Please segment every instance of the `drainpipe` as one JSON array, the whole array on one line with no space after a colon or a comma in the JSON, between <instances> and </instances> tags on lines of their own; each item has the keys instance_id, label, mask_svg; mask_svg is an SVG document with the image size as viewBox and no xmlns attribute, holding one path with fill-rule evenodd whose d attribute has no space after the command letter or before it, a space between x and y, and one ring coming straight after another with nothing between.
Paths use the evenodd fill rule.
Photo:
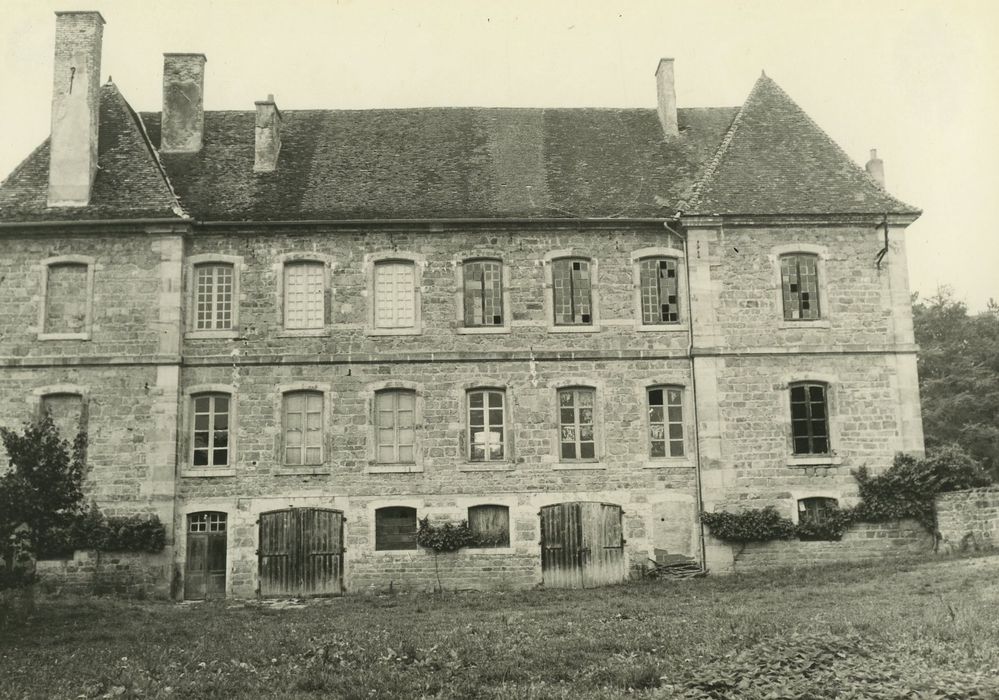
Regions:
<instances>
[{"instance_id":1,"label":"drainpipe","mask_svg":"<svg viewBox=\"0 0 999 700\"><path fill-rule=\"evenodd\" d=\"M694 371L693 344L693 316L691 303L689 247L686 232L682 233L670 226L669 220L664 220L663 225L666 230L675 235L683 242L688 329L688 344L687 355L690 359L691 367L691 402L693 417L693 436L695 468L696 515L699 533L700 564L702 572L707 572L705 537L704 526L699 515L703 509L703 498L700 468L699 435L698 429L699 425L696 392L696 375ZM678 223L680 211L672 220Z\"/></svg>"}]
</instances>

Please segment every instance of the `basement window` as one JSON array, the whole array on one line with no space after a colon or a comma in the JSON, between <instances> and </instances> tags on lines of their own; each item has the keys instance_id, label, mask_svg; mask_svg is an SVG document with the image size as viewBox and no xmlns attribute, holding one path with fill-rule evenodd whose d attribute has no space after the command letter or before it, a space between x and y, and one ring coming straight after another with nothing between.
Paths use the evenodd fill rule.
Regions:
<instances>
[{"instance_id":1,"label":"basement window","mask_svg":"<svg viewBox=\"0 0 999 700\"><path fill-rule=\"evenodd\" d=\"M798 524L814 526L820 533L823 526L829 524L839 507L837 499L829 497L812 497L797 500ZM799 538L808 541L824 540L829 538L818 534L808 535L799 533Z\"/></svg>"},{"instance_id":2,"label":"basement window","mask_svg":"<svg viewBox=\"0 0 999 700\"><path fill-rule=\"evenodd\" d=\"M509 518L509 507L500 505L480 505L468 508L468 525L478 540L474 547L485 548L510 547Z\"/></svg>"},{"instance_id":3,"label":"basement window","mask_svg":"<svg viewBox=\"0 0 999 700\"><path fill-rule=\"evenodd\" d=\"M416 508L398 506L380 508L375 511L375 551L412 550L417 549L416 535L417 529L417 517Z\"/></svg>"}]
</instances>

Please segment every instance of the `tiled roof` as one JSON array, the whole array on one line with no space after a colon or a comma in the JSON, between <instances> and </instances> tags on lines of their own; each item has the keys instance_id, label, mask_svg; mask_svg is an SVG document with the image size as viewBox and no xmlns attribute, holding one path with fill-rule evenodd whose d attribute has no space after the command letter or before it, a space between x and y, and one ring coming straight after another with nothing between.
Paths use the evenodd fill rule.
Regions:
<instances>
[{"instance_id":1,"label":"tiled roof","mask_svg":"<svg viewBox=\"0 0 999 700\"><path fill-rule=\"evenodd\" d=\"M679 110L680 139L665 140L654 109L516 109L438 108L348 111L282 111L282 143L277 169L270 173L254 173L254 112L206 112L203 150L197 154L162 156L171 180L186 209L199 220L247 220L471 218L657 217L675 213L675 206L696 180L734 118L736 108L686 109ZM159 143L159 113L142 113L153 143Z\"/></svg>"},{"instance_id":2,"label":"tiled roof","mask_svg":"<svg viewBox=\"0 0 999 700\"><path fill-rule=\"evenodd\" d=\"M137 116L113 84L105 84L100 89L98 167L91 193L91 204L85 207L47 207L49 155L49 140L45 141L0 184L0 221L91 220L127 218L179 218L183 214Z\"/></svg>"},{"instance_id":3,"label":"tiled roof","mask_svg":"<svg viewBox=\"0 0 999 700\"><path fill-rule=\"evenodd\" d=\"M918 214L919 210L890 195L860 167L771 79L764 74L758 80L691 198L684 208L684 214L719 215L827 214L878 213Z\"/></svg>"}]
</instances>

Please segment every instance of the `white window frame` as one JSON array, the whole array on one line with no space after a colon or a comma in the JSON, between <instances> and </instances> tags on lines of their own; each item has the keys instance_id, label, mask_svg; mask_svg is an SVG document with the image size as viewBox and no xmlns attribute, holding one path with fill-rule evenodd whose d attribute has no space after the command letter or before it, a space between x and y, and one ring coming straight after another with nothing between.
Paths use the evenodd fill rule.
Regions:
<instances>
[{"instance_id":1,"label":"white window frame","mask_svg":"<svg viewBox=\"0 0 999 700\"><path fill-rule=\"evenodd\" d=\"M238 439L238 409L236 388L232 385L218 384L200 384L185 388L184 393L183 415L184 429L182 440L181 477L218 477L235 476L236 472ZM194 399L203 394L227 394L229 398L228 437L228 464L224 466L193 466L194 438Z\"/></svg>"},{"instance_id":2,"label":"white window frame","mask_svg":"<svg viewBox=\"0 0 999 700\"><path fill-rule=\"evenodd\" d=\"M509 266L500 252L494 250L478 249L472 251L459 257L455 256L452 260L455 267L455 282L456 332L463 335L484 334L507 334L511 333L512 311L510 288L511 274ZM503 320L502 324L487 326L465 326L464 292L465 264L484 260L499 262L501 266Z\"/></svg>"},{"instance_id":3,"label":"white window frame","mask_svg":"<svg viewBox=\"0 0 999 700\"><path fill-rule=\"evenodd\" d=\"M770 249L769 255L775 287L775 307L779 329L794 329L811 328L822 329L830 327L830 300L829 295L827 262L829 257L828 250L825 246L806 243L792 243L775 246ZM783 279L781 268L781 257L795 254L816 255L816 266L819 318L802 320L789 320L784 318Z\"/></svg>"},{"instance_id":4,"label":"white window frame","mask_svg":"<svg viewBox=\"0 0 999 700\"><path fill-rule=\"evenodd\" d=\"M633 281L633 311L635 322L635 330L639 332L685 332L689 330L689 317L686 266L685 252L676 248L659 246L642 248L631 252L631 258ZM679 311L679 321L666 324L643 324L643 310L641 294L641 265L642 261L650 258L670 258L676 260L677 272L677 292Z\"/></svg>"},{"instance_id":5,"label":"white window frame","mask_svg":"<svg viewBox=\"0 0 999 700\"><path fill-rule=\"evenodd\" d=\"M91 340L93 327L93 308L94 286L95 258L83 255L64 255L46 258L39 262L41 291L38 318L37 340ZM45 332L46 312L48 300L49 274L51 267L60 265L86 265L84 330L80 332Z\"/></svg>"},{"instance_id":6,"label":"white window frame","mask_svg":"<svg viewBox=\"0 0 999 700\"><path fill-rule=\"evenodd\" d=\"M689 462L690 458L690 422L688 418L688 401L686 386L673 382L647 384L643 387L642 398L644 417L646 459L650 462L660 462L673 464ZM655 390L661 390L665 392L672 389L680 392L681 425L683 432L683 455L674 456L669 454L669 445L668 428L669 424L667 403L663 403L665 423L667 434L665 439L667 454L663 456L652 456L651 451L651 424L649 396L649 392Z\"/></svg>"},{"instance_id":7,"label":"white window frame","mask_svg":"<svg viewBox=\"0 0 999 700\"><path fill-rule=\"evenodd\" d=\"M330 414L331 388L328 383L303 383L283 384L277 387L278 396L277 423L280 428L279 452L276 456L276 464L280 466L277 471L281 473L328 473L327 467L331 448ZM322 400L320 446L320 459L316 462L305 462L303 453L303 462L298 464L287 463L287 447L286 402L288 397L296 394L310 394L319 395Z\"/></svg>"},{"instance_id":8,"label":"white window frame","mask_svg":"<svg viewBox=\"0 0 999 700\"><path fill-rule=\"evenodd\" d=\"M387 473L416 473L424 471L424 463L422 442L424 429L423 422L424 401L423 386L414 382L403 380L392 380L370 384L365 387L364 394L368 422L366 455L368 464L366 472L370 474ZM378 428L376 398L377 393L389 390L410 391L415 393L414 422L414 463L386 463L378 461L378 449L377 432Z\"/></svg>"},{"instance_id":9,"label":"white window frame","mask_svg":"<svg viewBox=\"0 0 999 700\"><path fill-rule=\"evenodd\" d=\"M603 382L579 377L565 377L551 391L553 429L551 430L552 440L553 470L605 470L607 465L604 463L607 447L605 439L603 401L606 396L606 387ZM559 395L560 391L570 389L588 389L594 392L594 459L563 460L561 453L561 427Z\"/></svg>"},{"instance_id":10,"label":"white window frame","mask_svg":"<svg viewBox=\"0 0 999 700\"><path fill-rule=\"evenodd\" d=\"M325 336L330 334L334 304L334 292L332 288L332 281L335 264L331 256L315 252L291 252L280 256L275 266L278 325L280 332L279 337L302 337ZM311 263L323 265L323 323L321 327L298 328L288 328L286 324L285 294L286 290L286 272L288 265Z\"/></svg>"},{"instance_id":11,"label":"white window frame","mask_svg":"<svg viewBox=\"0 0 999 700\"><path fill-rule=\"evenodd\" d=\"M507 465L512 462L509 417L509 399L507 390L504 386L482 385L476 385L465 390L465 395L463 403L464 413L463 450L466 464L470 467L478 467L484 470L488 470ZM488 392L497 393L502 396L503 434L502 446L504 455L499 459L491 459L473 460L472 456L471 425L471 409L470 395L476 392ZM488 421L489 406L483 406L484 418Z\"/></svg>"},{"instance_id":12,"label":"white window frame","mask_svg":"<svg viewBox=\"0 0 999 700\"><path fill-rule=\"evenodd\" d=\"M364 259L364 271L367 282L368 310L366 334L370 336L403 335L422 335L422 280L426 262L424 256L415 253L403 251L391 251L366 255ZM394 262L413 264L414 291L414 322L412 327L393 327L389 328L379 327L376 322L376 288L375 269L377 265Z\"/></svg>"},{"instance_id":13,"label":"white window frame","mask_svg":"<svg viewBox=\"0 0 999 700\"><path fill-rule=\"evenodd\" d=\"M185 337L189 339L231 339L238 338L240 333L240 305L241 289L240 280L243 263L242 256L214 254L201 254L188 257L187 264L187 320ZM197 284L196 273L197 267L206 264L227 264L232 266L233 272L231 322L229 329L197 329Z\"/></svg>"},{"instance_id":14,"label":"white window frame","mask_svg":"<svg viewBox=\"0 0 999 700\"><path fill-rule=\"evenodd\" d=\"M599 267L597 258L583 251L572 249L562 249L548 252L543 256L544 278L544 311L546 318L547 329L549 333L597 333L601 331L600 316ZM553 271L554 261L566 258L586 259L589 263L591 272L590 282L591 304L591 325L556 325L554 313L554 292Z\"/></svg>"}]
</instances>

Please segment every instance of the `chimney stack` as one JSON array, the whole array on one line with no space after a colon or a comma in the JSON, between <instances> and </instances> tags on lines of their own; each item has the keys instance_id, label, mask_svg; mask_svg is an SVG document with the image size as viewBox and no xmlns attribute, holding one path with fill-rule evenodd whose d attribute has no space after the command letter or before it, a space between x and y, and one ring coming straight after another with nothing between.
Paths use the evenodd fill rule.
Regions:
<instances>
[{"instance_id":1,"label":"chimney stack","mask_svg":"<svg viewBox=\"0 0 999 700\"><path fill-rule=\"evenodd\" d=\"M56 12L56 26L49 171L48 206L86 206L90 202L91 189L97 168L99 124L101 54L104 19L98 11L79 11L75 12Z\"/></svg>"},{"instance_id":2,"label":"chimney stack","mask_svg":"<svg viewBox=\"0 0 999 700\"><path fill-rule=\"evenodd\" d=\"M664 133L666 137L675 137L679 135L678 125L674 73L674 58L661 58L656 73L658 104L658 114Z\"/></svg>"},{"instance_id":3,"label":"chimney stack","mask_svg":"<svg viewBox=\"0 0 999 700\"><path fill-rule=\"evenodd\" d=\"M883 160L877 157L877 149L870 149L870 159L865 166L868 174L880 184L882 188L885 188L885 177Z\"/></svg>"},{"instance_id":4,"label":"chimney stack","mask_svg":"<svg viewBox=\"0 0 999 700\"><path fill-rule=\"evenodd\" d=\"M275 170L281 146L281 114L276 105L273 94L269 94L266 100L255 102L256 109L255 132L255 151L254 172L271 172Z\"/></svg>"},{"instance_id":5,"label":"chimney stack","mask_svg":"<svg viewBox=\"0 0 999 700\"><path fill-rule=\"evenodd\" d=\"M204 126L204 106L203 102L205 55L198 53L164 53L163 104L161 122L161 139L160 150L165 153L196 153L202 149Z\"/></svg>"}]
</instances>

